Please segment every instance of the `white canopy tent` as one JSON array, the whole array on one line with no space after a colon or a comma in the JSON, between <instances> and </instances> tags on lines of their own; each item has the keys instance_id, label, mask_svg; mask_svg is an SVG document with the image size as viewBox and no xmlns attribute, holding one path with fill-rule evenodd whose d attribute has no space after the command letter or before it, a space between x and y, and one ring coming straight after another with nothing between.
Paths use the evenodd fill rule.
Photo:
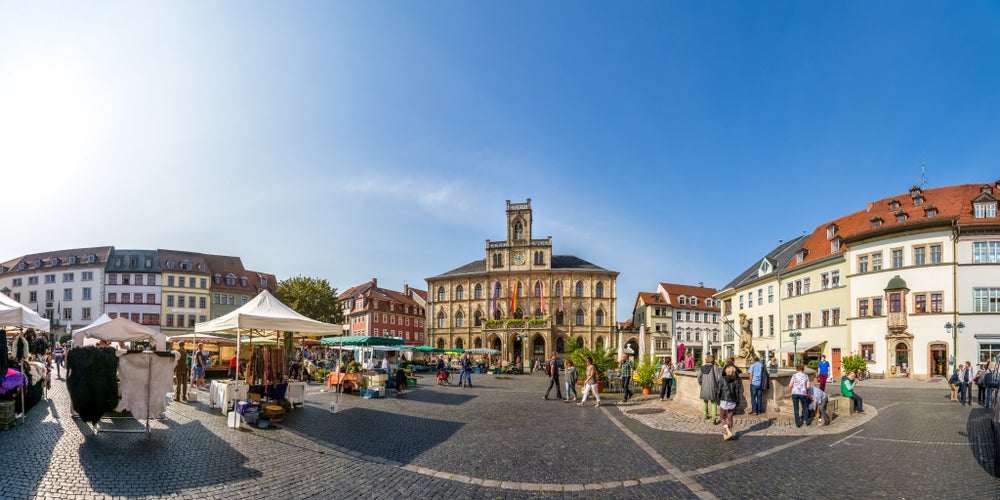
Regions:
<instances>
[{"instance_id":1,"label":"white canopy tent","mask_svg":"<svg viewBox=\"0 0 1000 500\"><path fill-rule=\"evenodd\" d=\"M26 328L31 328L46 332L50 331L50 321L42 317L36 312L21 304L12 298L0 293L0 326L8 326Z\"/></svg>"},{"instance_id":2,"label":"white canopy tent","mask_svg":"<svg viewBox=\"0 0 1000 500\"><path fill-rule=\"evenodd\" d=\"M165 351L167 339L165 335L152 329L134 322L126 318L122 317L112 319L106 313L86 327L73 331L73 345L78 346L86 345L85 339L90 338L111 342L124 341L130 342L147 341L154 342L156 351Z\"/></svg>"},{"instance_id":3,"label":"white canopy tent","mask_svg":"<svg viewBox=\"0 0 1000 500\"><path fill-rule=\"evenodd\" d=\"M293 310L278 300L269 291L264 290L246 304L234 311L213 320L196 324L194 333L235 333L239 339L246 333L251 343L255 332L259 336L267 336L274 335L278 332L293 332L295 336L318 335L336 335L343 334L343 325L326 323L309 318ZM241 341L237 345L237 359L240 359Z\"/></svg>"}]
</instances>

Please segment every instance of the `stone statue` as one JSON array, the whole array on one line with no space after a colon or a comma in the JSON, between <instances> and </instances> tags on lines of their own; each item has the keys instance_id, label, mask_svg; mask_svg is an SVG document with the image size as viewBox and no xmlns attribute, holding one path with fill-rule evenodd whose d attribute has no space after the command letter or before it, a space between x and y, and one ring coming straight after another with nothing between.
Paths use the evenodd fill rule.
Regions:
<instances>
[{"instance_id":1,"label":"stone statue","mask_svg":"<svg viewBox=\"0 0 1000 500\"><path fill-rule=\"evenodd\" d=\"M756 356L756 352L753 346L752 339L752 332L751 319L747 317L745 313L740 313L740 338L738 354L739 354L737 364L743 368L749 367L753 362Z\"/></svg>"}]
</instances>

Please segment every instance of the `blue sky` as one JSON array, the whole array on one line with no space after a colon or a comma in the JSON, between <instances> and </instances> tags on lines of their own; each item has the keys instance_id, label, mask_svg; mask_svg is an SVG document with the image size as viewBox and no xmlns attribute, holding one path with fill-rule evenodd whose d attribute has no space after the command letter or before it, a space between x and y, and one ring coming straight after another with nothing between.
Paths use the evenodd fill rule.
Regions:
<instances>
[{"instance_id":1,"label":"blue sky","mask_svg":"<svg viewBox=\"0 0 1000 500\"><path fill-rule=\"evenodd\" d=\"M553 236L554 250L618 271L618 320L627 318L638 291L653 291L660 281L721 287L775 245L880 198L908 191L926 163L927 187L996 181L1000 123L1000 6L989 2L353 2L0 2L0 180L7 209L2 260L33 252L98 245L126 248L171 248L241 256L251 269L326 278L341 291L375 276L386 287L426 286L424 279L484 257L484 240L504 238L504 200L533 199L535 237Z\"/></svg>"}]
</instances>

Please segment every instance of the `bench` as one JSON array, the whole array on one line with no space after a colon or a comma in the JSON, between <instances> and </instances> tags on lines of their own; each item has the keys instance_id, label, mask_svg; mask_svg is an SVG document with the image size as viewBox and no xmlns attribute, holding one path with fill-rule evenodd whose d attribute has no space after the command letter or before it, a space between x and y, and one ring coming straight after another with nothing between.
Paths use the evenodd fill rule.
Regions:
<instances>
[{"instance_id":1,"label":"bench","mask_svg":"<svg viewBox=\"0 0 1000 500\"><path fill-rule=\"evenodd\" d=\"M829 402L827 407L828 411L832 415L850 415L854 413L853 408L853 403L852 399L841 395L831 395L829 398Z\"/></svg>"}]
</instances>

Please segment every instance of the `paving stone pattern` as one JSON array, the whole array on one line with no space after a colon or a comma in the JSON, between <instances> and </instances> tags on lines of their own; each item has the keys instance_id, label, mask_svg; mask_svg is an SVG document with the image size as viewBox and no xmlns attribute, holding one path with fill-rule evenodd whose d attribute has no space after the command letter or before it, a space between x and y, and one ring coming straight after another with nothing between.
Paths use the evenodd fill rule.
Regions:
<instances>
[{"instance_id":1,"label":"paving stone pattern","mask_svg":"<svg viewBox=\"0 0 1000 500\"><path fill-rule=\"evenodd\" d=\"M205 392L197 403L171 404L165 419L152 422L152 435L95 433L91 426L69 416L69 399L62 381L55 381L49 397L29 412L25 423L0 434L1 498L89 499L94 498L595 498L798 498L821 495L833 497L991 498L1000 490L1000 481L995 476L987 410L949 402L946 388L885 383L859 387L871 415L825 429L797 429L777 420L744 418L737 423L738 438L723 443L721 429L667 403L641 397L619 407L620 396L607 395L601 408L544 400L545 376L476 376L473 388L422 384L399 398L362 399L354 395L339 395L340 412L331 414L328 404L339 396L319 385L308 386L306 405L292 413L275 429L229 429L219 409L208 408ZM136 429L142 425L130 419L101 426ZM643 415L629 411L643 408L664 410Z\"/></svg>"}]
</instances>

